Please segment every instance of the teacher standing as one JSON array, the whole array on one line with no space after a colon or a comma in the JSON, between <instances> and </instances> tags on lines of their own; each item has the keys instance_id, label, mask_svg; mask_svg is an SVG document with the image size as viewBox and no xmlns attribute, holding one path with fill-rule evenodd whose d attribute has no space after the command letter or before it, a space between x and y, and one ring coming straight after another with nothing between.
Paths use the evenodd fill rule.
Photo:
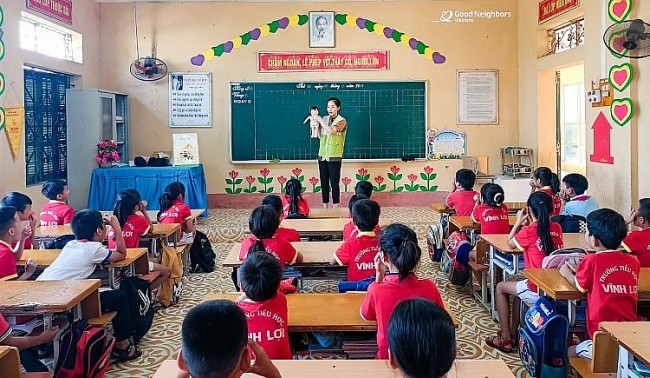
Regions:
<instances>
[{"instance_id":1,"label":"teacher standing","mask_svg":"<svg viewBox=\"0 0 650 378\"><path fill-rule=\"evenodd\" d=\"M321 126L320 141L320 145L318 155L318 161L322 191L323 208L329 207L329 197L331 188L333 207L338 207L340 200L340 181L341 167L347 128L347 120L339 114L341 106L341 101L334 97L327 100L327 116L318 119Z\"/></svg>"}]
</instances>

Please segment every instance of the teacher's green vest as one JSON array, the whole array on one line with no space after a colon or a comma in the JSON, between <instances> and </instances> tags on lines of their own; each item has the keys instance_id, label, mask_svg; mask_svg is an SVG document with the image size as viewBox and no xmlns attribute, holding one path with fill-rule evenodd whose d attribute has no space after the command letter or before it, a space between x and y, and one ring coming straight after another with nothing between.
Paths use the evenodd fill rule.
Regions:
<instances>
[{"instance_id":1,"label":"teacher's green vest","mask_svg":"<svg viewBox=\"0 0 650 378\"><path fill-rule=\"evenodd\" d=\"M318 154L319 160L334 161L341 161L343 154L345 141L347 130L347 126L345 130L340 133L332 135L328 134L321 135L320 140L320 145Z\"/></svg>"}]
</instances>

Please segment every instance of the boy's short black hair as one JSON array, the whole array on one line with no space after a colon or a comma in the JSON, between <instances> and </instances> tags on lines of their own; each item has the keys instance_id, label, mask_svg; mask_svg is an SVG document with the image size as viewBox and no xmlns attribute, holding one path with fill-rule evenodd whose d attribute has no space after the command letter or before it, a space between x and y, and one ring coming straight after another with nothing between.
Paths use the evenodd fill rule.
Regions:
<instances>
[{"instance_id":1,"label":"boy's short black hair","mask_svg":"<svg viewBox=\"0 0 650 378\"><path fill-rule=\"evenodd\" d=\"M650 198L644 198L639 201L638 215L642 217L648 222L650 222Z\"/></svg>"},{"instance_id":2,"label":"boy's short black hair","mask_svg":"<svg viewBox=\"0 0 650 378\"><path fill-rule=\"evenodd\" d=\"M474 186L476 178L476 174L471 170L463 168L458 170L455 175L455 179L460 185L463 189L467 190L471 190Z\"/></svg>"},{"instance_id":3,"label":"boy's short black hair","mask_svg":"<svg viewBox=\"0 0 650 378\"><path fill-rule=\"evenodd\" d=\"M93 240L95 233L98 228L104 227L104 222L101 214L99 211L90 209L85 209L77 212L73 217L71 221L71 228L76 240Z\"/></svg>"},{"instance_id":4,"label":"boy's short black hair","mask_svg":"<svg viewBox=\"0 0 650 378\"><path fill-rule=\"evenodd\" d=\"M418 298L405 300L399 303L393 311L388 322L387 330L388 344L391 353L403 374L409 377L442 377L451 369L456 355L455 329L449 314L437 304L425 299Z\"/></svg>"},{"instance_id":5,"label":"boy's short black hair","mask_svg":"<svg viewBox=\"0 0 650 378\"><path fill-rule=\"evenodd\" d=\"M29 196L18 192L10 192L3 198L1 202L1 206L10 206L15 207L18 212L23 212L28 205L32 205L32 201Z\"/></svg>"},{"instance_id":6,"label":"boy's short black hair","mask_svg":"<svg viewBox=\"0 0 650 378\"><path fill-rule=\"evenodd\" d=\"M65 180L59 179L54 179L56 180L51 180L44 183L42 187L42 194L47 198L51 200L57 200L57 196L63 193L67 184Z\"/></svg>"},{"instance_id":7,"label":"boy's short black hair","mask_svg":"<svg viewBox=\"0 0 650 378\"><path fill-rule=\"evenodd\" d=\"M204 378L227 377L235 368L246 348L248 337L248 330L247 321L244 313L235 303L228 300L214 300L201 303L190 310L185 317L182 324L182 357L192 378Z\"/></svg>"},{"instance_id":8,"label":"boy's short black hair","mask_svg":"<svg viewBox=\"0 0 650 378\"><path fill-rule=\"evenodd\" d=\"M365 232L373 231L379 222L380 212L380 206L374 201L366 199L357 200L352 209L352 215L354 223L360 231Z\"/></svg>"},{"instance_id":9,"label":"boy's short black hair","mask_svg":"<svg viewBox=\"0 0 650 378\"><path fill-rule=\"evenodd\" d=\"M593 210L587 217L587 231L590 236L593 236L599 240L603 246L609 249L616 249L620 247L621 243L627 235L627 227L624 217L617 212L611 209L603 208L603 209Z\"/></svg>"},{"instance_id":10,"label":"boy's short black hair","mask_svg":"<svg viewBox=\"0 0 650 378\"><path fill-rule=\"evenodd\" d=\"M263 198L261 205L267 205L273 208L278 214L278 215L282 215L283 211L282 201L280 197L277 195L268 195Z\"/></svg>"},{"instance_id":11,"label":"boy's short black hair","mask_svg":"<svg viewBox=\"0 0 650 378\"><path fill-rule=\"evenodd\" d=\"M16 221L15 219L15 215L17 211L16 207L8 206L0 207L0 236L5 235L10 228L14 226Z\"/></svg>"},{"instance_id":12,"label":"boy's short black hair","mask_svg":"<svg viewBox=\"0 0 650 378\"><path fill-rule=\"evenodd\" d=\"M586 177L580 174L576 173L572 173L565 176L562 180L568 188L572 188L577 195L583 194L588 188L588 181Z\"/></svg>"},{"instance_id":13,"label":"boy's short black hair","mask_svg":"<svg viewBox=\"0 0 650 378\"><path fill-rule=\"evenodd\" d=\"M363 180L357 182L354 189L355 194L359 195L359 194L363 195L369 199L371 198L373 192L373 188L372 184L368 181Z\"/></svg>"},{"instance_id":14,"label":"boy's short black hair","mask_svg":"<svg viewBox=\"0 0 650 378\"><path fill-rule=\"evenodd\" d=\"M351 214L354 205L356 202L362 199L367 199L369 198L362 194L353 194L350 198L349 202L348 203L348 208Z\"/></svg>"},{"instance_id":15,"label":"boy's short black hair","mask_svg":"<svg viewBox=\"0 0 650 378\"><path fill-rule=\"evenodd\" d=\"M238 278L242 289L250 299L256 302L262 302L271 299L277 294L280 283L282 279L282 269L279 261L268 252L259 252L249 253L247 257L238 270Z\"/></svg>"}]
</instances>

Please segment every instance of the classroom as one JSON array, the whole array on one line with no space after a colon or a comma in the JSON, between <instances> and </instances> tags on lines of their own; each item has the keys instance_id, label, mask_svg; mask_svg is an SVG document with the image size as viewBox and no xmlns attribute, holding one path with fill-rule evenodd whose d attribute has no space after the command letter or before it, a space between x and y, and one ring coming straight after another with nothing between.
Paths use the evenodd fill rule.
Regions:
<instances>
[{"instance_id":1,"label":"classroom","mask_svg":"<svg viewBox=\"0 0 650 378\"><path fill-rule=\"evenodd\" d=\"M650 373L650 351L638 336L647 323L650 282L650 233L650 150L641 146L650 136L650 115L643 106L650 94L650 2L638 0L190 0L16 0L0 3L0 134L0 199L0 333L20 328L22 315L36 315L51 351L40 363L31 360L39 343L16 348L0 335L0 376L15 377L41 363L53 374L65 332L52 333L61 318L84 319L116 341L105 377L176 377L179 369L183 322L191 311L215 299L243 302L245 263L263 249L280 261L289 319L281 329L259 331L290 342L293 360L272 359L283 377L304 376L304 369L329 376L391 376L407 367L378 360L390 342L385 320L362 318L373 289L392 280L395 267L383 240L393 234L400 251L409 250L412 230L421 254L411 274L432 283L453 326L456 358L447 376L590 376L601 373L632 377ZM139 336L134 318L126 336L124 310L118 303L136 276L151 304L152 323ZM553 305L556 312L545 335L569 334L553 351L530 351L528 314ZM630 265L601 272L606 289L584 288L584 262L606 251L630 258ZM84 241L97 242L98 254L83 273L56 278L68 247L83 248ZM626 296L631 313L610 318L586 305L595 293ZM376 243L348 264L338 254L353 240L368 238ZM263 236L272 194L282 199L275 237ZM291 259L264 243L292 228ZM533 222L538 225L532 245L541 253L533 263L517 230L534 232ZM587 255L572 252L549 269L552 249L581 248ZM573 358L590 341L588 352L609 358ZM373 274L362 288L352 276L360 271ZM486 233L485 222L500 221L504 231ZM478 219L478 206L504 210ZM366 231L357 222L356 214L374 219ZM359 183L366 183L372 198L359 194ZM543 213L548 199L535 193L550 193L550 213ZM341 289L342 282L354 284L353 294ZM625 235L611 231L624 220ZM539 293L552 300L536 301Z\"/></svg>"}]
</instances>

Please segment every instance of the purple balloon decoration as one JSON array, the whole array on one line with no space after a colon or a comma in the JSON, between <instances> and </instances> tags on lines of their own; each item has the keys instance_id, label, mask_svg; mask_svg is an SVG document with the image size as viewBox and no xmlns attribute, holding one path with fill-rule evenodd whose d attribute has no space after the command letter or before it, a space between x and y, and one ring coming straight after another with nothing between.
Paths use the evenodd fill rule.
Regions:
<instances>
[{"instance_id":1,"label":"purple balloon decoration","mask_svg":"<svg viewBox=\"0 0 650 378\"><path fill-rule=\"evenodd\" d=\"M445 63L446 59L446 57L441 54L437 52L435 52L432 57L434 63L439 64Z\"/></svg>"},{"instance_id":2,"label":"purple balloon decoration","mask_svg":"<svg viewBox=\"0 0 650 378\"><path fill-rule=\"evenodd\" d=\"M191 63L196 66L202 66L205 60L205 57L201 54L198 55L191 58Z\"/></svg>"},{"instance_id":3,"label":"purple balloon decoration","mask_svg":"<svg viewBox=\"0 0 650 378\"><path fill-rule=\"evenodd\" d=\"M365 27L366 19L359 17L356 20L356 25L361 29L365 29Z\"/></svg>"},{"instance_id":4,"label":"purple balloon decoration","mask_svg":"<svg viewBox=\"0 0 650 378\"><path fill-rule=\"evenodd\" d=\"M250 35L252 40L259 40L257 39L261 36L261 32L259 28L255 28L249 32Z\"/></svg>"},{"instance_id":5,"label":"purple balloon decoration","mask_svg":"<svg viewBox=\"0 0 650 378\"><path fill-rule=\"evenodd\" d=\"M411 50L416 50L418 45L418 43L419 41L414 38L411 38L409 41L409 46L413 49Z\"/></svg>"},{"instance_id":6,"label":"purple balloon decoration","mask_svg":"<svg viewBox=\"0 0 650 378\"><path fill-rule=\"evenodd\" d=\"M389 27L385 27L383 32L384 32L385 37L390 39L391 38L392 38L393 31L394 30Z\"/></svg>"},{"instance_id":7,"label":"purple balloon decoration","mask_svg":"<svg viewBox=\"0 0 650 378\"><path fill-rule=\"evenodd\" d=\"M229 41L224 44L224 52L226 53L230 53L233 49L234 46L232 41Z\"/></svg>"},{"instance_id":8,"label":"purple balloon decoration","mask_svg":"<svg viewBox=\"0 0 650 378\"><path fill-rule=\"evenodd\" d=\"M279 28L281 29L285 29L287 28L289 24L289 20L288 17L284 17L278 20Z\"/></svg>"}]
</instances>

